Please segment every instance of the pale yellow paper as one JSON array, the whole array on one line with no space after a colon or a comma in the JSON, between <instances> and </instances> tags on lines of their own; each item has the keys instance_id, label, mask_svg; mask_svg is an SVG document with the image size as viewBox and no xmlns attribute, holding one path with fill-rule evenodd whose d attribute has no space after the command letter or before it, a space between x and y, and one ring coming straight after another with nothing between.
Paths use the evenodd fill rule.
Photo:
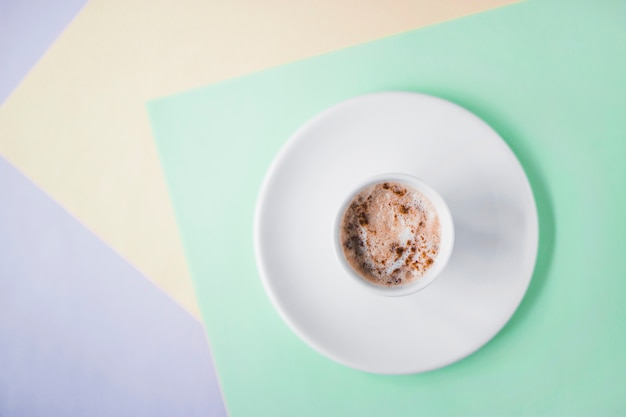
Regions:
<instances>
[{"instance_id":1,"label":"pale yellow paper","mask_svg":"<svg viewBox=\"0 0 626 417\"><path fill-rule=\"evenodd\" d=\"M92 0L60 37L0 109L0 153L195 316L200 316L144 107L146 100L375 39L515 2L511 0L411 0L401 1L309 0L294 1L280 0Z\"/></svg>"}]
</instances>

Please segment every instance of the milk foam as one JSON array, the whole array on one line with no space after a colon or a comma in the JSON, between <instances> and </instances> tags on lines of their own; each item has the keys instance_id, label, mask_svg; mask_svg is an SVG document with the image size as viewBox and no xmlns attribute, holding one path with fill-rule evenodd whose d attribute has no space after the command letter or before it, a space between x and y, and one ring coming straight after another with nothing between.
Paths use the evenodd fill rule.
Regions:
<instances>
[{"instance_id":1,"label":"milk foam","mask_svg":"<svg viewBox=\"0 0 626 417\"><path fill-rule=\"evenodd\" d=\"M395 286L407 284L421 278L434 263L438 254L441 233L438 215L433 205L421 192L404 184L390 181L375 184L363 189L351 202L342 219L340 237L345 257L348 262L362 277L375 284L386 286Z\"/></svg>"}]
</instances>

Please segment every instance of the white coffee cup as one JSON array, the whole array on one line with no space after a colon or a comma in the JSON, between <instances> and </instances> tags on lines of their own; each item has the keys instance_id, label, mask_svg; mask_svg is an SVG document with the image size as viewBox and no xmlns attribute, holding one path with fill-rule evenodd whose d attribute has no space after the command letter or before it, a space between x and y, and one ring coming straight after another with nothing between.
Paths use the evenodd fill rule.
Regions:
<instances>
[{"instance_id":1,"label":"white coffee cup","mask_svg":"<svg viewBox=\"0 0 626 417\"><path fill-rule=\"evenodd\" d=\"M358 285L382 296L404 296L412 294L425 288L439 276L447 264L453 251L455 234L453 220L448 207L441 195L424 181L410 175L398 173L382 174L368 179L358 186L353 192L348 195L338 211L335 222L333 239L337 258L350 279ZM433 205L438 215L440 224L440 238L439 251L432 265L421 278L406 284L388 287L374 284L363 277L349 264L344 255L340 238L340 230L343 217L353 199L365 188L382 182L395 182L409 186L423 194Z\"/></svg>"}]
</instances>

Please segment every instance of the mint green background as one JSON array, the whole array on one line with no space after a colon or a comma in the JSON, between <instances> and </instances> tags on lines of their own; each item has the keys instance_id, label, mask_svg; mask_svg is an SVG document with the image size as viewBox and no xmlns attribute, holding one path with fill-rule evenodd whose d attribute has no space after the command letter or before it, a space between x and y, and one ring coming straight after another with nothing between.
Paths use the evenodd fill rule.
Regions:
<instances>
[{"instance_id":1,"label":"mint green background","mask_svg":"<svg viewBox=\"0 0 626 417\"><path fill-rule=\"evenodd\" d=\"M626 416L626 165L626 1L531 1L412 32L151 102L149 112L228 407L232 416ZM255 200L265 171L283 143L302 123L328 106L355 95L386 90L417 91L440 96L468 108L496 129L517 155L529 176L538 205L540 224L539 260L527 295L507 327L481 350L456 364L430 373L407 376L379 376L351 370L322 357L297 338L280 319L262 289L253 258L252 223Z\"/></svg>"}]
</instances>

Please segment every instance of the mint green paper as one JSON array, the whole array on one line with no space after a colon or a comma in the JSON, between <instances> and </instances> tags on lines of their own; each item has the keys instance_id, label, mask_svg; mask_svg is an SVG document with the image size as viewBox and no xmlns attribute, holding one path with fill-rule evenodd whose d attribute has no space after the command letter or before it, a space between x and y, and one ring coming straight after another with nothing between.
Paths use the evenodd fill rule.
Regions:
<instances>
[{"instance_id":1,"label":"mint green paper","mask_svg":"<svg viewBox=\"0 0 626 417\"><path fill-rule=\"evenodd\" d=\"M230 414L234 417L287 416L626 416L626 80L626 1L531 1L393 37L151 102L149 113ZM540 220L540 254L531 286L517 313L500 334L475 354L451 366L430 373L407 376L380 376L355 371L334 363L313 351L286 327L266 297L254 266L252 228L255 200L265 171L281 146L300 125L325 108L355 95L388 90L418 91L443 97L466 107L495 128L518 156L528 175L537 200Z\"/></svg>"}]
</instances>

